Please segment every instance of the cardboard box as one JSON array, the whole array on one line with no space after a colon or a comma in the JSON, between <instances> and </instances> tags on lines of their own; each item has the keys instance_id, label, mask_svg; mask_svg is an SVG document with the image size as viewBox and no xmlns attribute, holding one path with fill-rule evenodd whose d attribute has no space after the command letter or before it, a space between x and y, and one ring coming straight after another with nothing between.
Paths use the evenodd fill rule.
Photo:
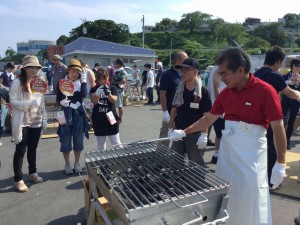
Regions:
<instances>
[{"instance_id":1,"label":"cardboard box","mask_svg":"<svg viewBox=\"0 0 300 225\"><path fill-rule=\"evenodd\" d=\"M86 180L83 180L84 191L84 195L85 211L85 216L86 220L88 219L90 206L91 201L91 197L89 193L89 181L85 179Z\"/></svg>"}]
</instances>

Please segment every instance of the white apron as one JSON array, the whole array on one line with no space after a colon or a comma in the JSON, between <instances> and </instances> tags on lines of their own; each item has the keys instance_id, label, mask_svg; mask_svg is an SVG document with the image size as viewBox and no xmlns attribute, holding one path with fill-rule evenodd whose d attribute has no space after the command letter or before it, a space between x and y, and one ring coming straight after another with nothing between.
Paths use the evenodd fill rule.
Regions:
<instances>
[{"instance_id":1,"label":"white apron","mask_svg":"<svg viewBox=\"0 0 300 225\"><path fill-rule=\"evenodd\" d=\"M261 126L250 124L243 126L242 127L240 122L230 121L225 121L225 129L222 136L220 146L219 157L216 169L216 174L231 183L231 186L229 190L229 198L228 207L229 219L226 225L270 225L272 224L269 192L267 174L267 152L266 129Z\"/></svg>"}]
</instances>

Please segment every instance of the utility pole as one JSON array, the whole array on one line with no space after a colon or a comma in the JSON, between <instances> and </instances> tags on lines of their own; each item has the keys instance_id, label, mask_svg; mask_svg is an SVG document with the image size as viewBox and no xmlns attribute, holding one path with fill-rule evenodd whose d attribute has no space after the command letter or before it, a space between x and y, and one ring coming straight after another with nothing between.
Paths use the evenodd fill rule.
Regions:
<instances>
[{"instance_id":1,"label":"utility pole","mask_svg":"<svg viewBox=\"0 0 300 225\"><path fill-rule=\"evenodd\" d=\"M144 16L143 14L142 21L142 48L144 48L144 36L145 30L144 23L145 21Z\"/></svg>"},{"instance_id":2,"label":"utility pole","mask_svg":"<svg viewBox=\"0 0 300 225\"><path fill-rule=\"evenodd\" d=\"M172 37L171 39L170 51L169 60L169 65L170 69L171 67L172 58L171 60L172 51Z\"/></svg>"},{"instance_id":3,"label":"utility pole","mask_svg":"<svg viewBox=\"0 0 300 225\"><path fill-rule=\"evenodd\" d=\"M78 18L82 21L83 25L82 31L83 33L83 51L85 49L84 36L86 35L87 31L86 26L85 28L86 18L82 19L83 18Z\"/></svg>"}]
</instances>

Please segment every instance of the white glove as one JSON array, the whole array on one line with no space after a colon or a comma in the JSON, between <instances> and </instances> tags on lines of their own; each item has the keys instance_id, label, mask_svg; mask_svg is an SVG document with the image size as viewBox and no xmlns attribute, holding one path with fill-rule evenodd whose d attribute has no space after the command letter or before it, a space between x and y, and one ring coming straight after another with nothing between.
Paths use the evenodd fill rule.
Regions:
<instances>
[{"instance_id":1,"label":"white glove","mask_svg":"<svg viewBox=\"0 0 300 225\"><path fill-rule=\"evenodd\" d=\"M60 101L60 105L65 106L63 107L68 107L70 103L70 100L69 100L65 98L66 99L64 99Z\"/></svg>"},{"instance_id":2,"label":"white glove","mask_svg":"<svg viewBox=\"0 0 300 225\"><path fill-rule=\"evenodd\" d=\"M47 119L43 119L42 124L42 129L45 130L47 129Z\"/></svg>"},{"instance_id":3,"label":"white glove","mask_svg":"<svg viewBox=\"0 0 300 225\"><path fill-rule=\"evenodd\" d=\"M170 120L170 116L167 110L163 112L162 121L167 122L171 121Z\"/></svg>"},{"instance_id":4,"label":"white glove","mask_svg":"<svg viewBox=\"0 0 300 225\"><path fill-rule=\"evenodd\" d=\"M30 106L39 107L41 105L41 101L42 101L41 97L39 97L35 99L30 102Z\"/></svg>"},{"instance_id":5,"label":"white glove","mask_svg":"<svg viewBox=\"0 0 300 225\"><path fill-rule=\"evenodd\" d=\"M81 82L82 83L87 83L87 71L83 71L81 74L81 80L80 78Z\"/></svg>"},{"instance_id":6,"label":"white glove","mask_svg":"<svg viewBox=\"0 0 300 225\"><path fill-rule=\"evenodd\" d=\"M207 142L208 140L207 135L206 133L202 133L199 137L197 142L196 145L198 145L198 149L203 149L207 146Z\"/></svg>"},{"instance_id":7,"label":"white glove","mask_svg":"<svg viewBox=\"0 0 300 225\"><path fill-rule=\"evenodd\" d=\"M271 179L270 178L270 183L273 184L272 189L276 189L282 182L285 176L285 166L277 162L276 162L272 170Z\"/></svg>"},{"instance_id":8,"label":"white glove","mask_svg":"<svg viewBox=\"0 0 300 225\"><path fill-rule=\"evenodd\" d=\"M171 134L174 130L171 128L169 128L168 131L168 136L169 138Z\"/></svg>"},{"instance_id":9,"label":"white glove","mask_svg":"<svg viewBox=\"0 0 300 225\"><path fill-rule=\"evenodd\" d=\"M183 137L186 137L186 135L183 130L174 130L169 136L170 140L175 141L181 140Z\"/></svg>"},{"instance_id":10,"label":"white glove","mask_svg":"<svg viewBox=\"0 0 300 225\"><path fill-rule=\"evenodd\" d=\"M96 90L95 94L96 96L100 96L104 94L104 91L102 86L101 86Z\"/></svg>"}]
</instances>

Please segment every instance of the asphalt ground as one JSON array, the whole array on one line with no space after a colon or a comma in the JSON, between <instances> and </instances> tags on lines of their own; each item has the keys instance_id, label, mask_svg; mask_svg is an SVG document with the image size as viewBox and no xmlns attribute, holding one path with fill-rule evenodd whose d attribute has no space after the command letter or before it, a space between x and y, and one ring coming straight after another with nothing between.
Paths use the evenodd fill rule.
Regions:
<instances>
[{"instance_id":1,"label":"asphalt ground","mask_svg":"<svg viewBox=\"0 0 300 225\"><path fill-rule=\"evenodd\" d=\"M24 181L29 185L29 191L26 193L17 193L14 188L12 161L15 147L15 144L11 142L11 136L6 136L2 138L3 145L0 149L0 157L2 164L0 170L0 225L77 225L77 222L86 225L84 211L84 193L82 179L88 178L85 170L81 176L75 175L66 176L64 172L64 161L62 155L59 151L59 138L53 138L41 139L38 147L37 160L37 166L39 175L44 178L44 182L39 184L31 184L25 175ZM143 140L157 139L161 123L161 119L162 113L160 105L142 106L139 104L135 104L124 107L124 114L123 121L120 127L120 135L122 143L128 143ZM291 197L272 193L271 198L273 225L292 225L300 206L300 198ZM80 162L84 167L84 153L96 150L96 139L92 133L89 140L85 139L85 147ZM213 147L208 147L204 156L206 164L211 171L214 171L214 166L209 163L213 153ZM292 150L300 154L300 148L298 144L300 140L299 136L295 136L292 140L294 147ZM23 168L24 175L26 174L28 165L25 158ZM71 154L71 163L75 160ZM214 132L212 131L211 137L214 138ZM247 204L247 198L244 203Z\"/></svg>"}]
</instances>

